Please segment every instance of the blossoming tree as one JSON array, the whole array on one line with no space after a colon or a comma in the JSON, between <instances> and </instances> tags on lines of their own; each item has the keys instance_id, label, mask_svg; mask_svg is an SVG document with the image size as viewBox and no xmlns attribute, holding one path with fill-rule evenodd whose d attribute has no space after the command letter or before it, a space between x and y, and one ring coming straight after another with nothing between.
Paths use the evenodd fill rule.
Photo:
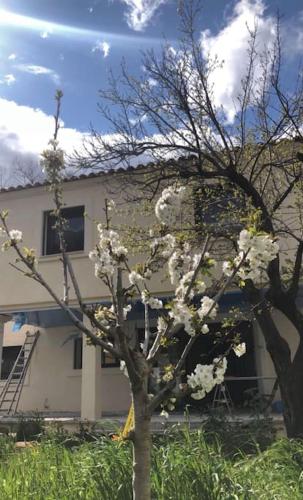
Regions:
<instances>
[{"instance_id":1,"label":"blossoming tree","mask_svg":"<svg viewBox=\"0 0 303 500\"><path fill-rule=\"evenodd\" d=\"M177 398L187 393L194 399L202 399L218 384L223 382L227 364L227 354L232 348L238 356L245 352L245 345L230 331L225 342L224 354L215 358L208 364L198 364L192 373L188 375L184 384L180 384L186 359L197 338L209 334L209 324L219 313L219 300L233 281L250 279L258 283L269 262L274 259L278 251L278 245L269 234L259 231L257 226L251 226L241 232L238 241L238 256L232 260L223 263L219 288L214 286L212 275L216 262L208 253L210 239L206 233L202 246L194 249L184 237L180 238L173 230L179 217L186 191L184 186L177 184L165 188L155 205L155 214L157 223L150 236L148 252L143 263L131 267L129 263L129 252L120 234L111 227L112 202L106 202L105 221L97 225L98 239L95 248L90 251L89 258L94 266L96 279L102 280L108 289L112 303L110 307L98 305L93 307L85 304L68 255L65 249L64 231L66 223L61 212L63 204L62 181L64 170L64 155L57 142L61 93L57 97L57 108L55 133L49 149L43 153L43 165L54 200L54 210L63 266L64 286L63 298L59 297L40 272L34 249L24 248L21 230L9 228L8 212L1 212L1 235L5 240L2 246L3 251L13 251L18 255L12 267L38 283L47 290L53 299L68 315L76 327L87 336L94 345L98 345L118 358L129 381L134 414L133 428L126 437L133 443L133 493L136 500L150 500L151 417L154 411L161 406L165 413L173 409ZM150 393L149 382L159 357L180 332L186 340L185 346L177 361L163 366L159 376L159 382ZM125 327L134 296L144 304L145 318L145 334L143 343L138 346ZM150 285L151 277L160 272L162 276L166 268L171 288L170 302L164 306L161 299L153 295ZM68 278L73 286L80 310L89 321L89 326L77 318L69 304L68 289ZM152 335L150 325L150 312L153 308L158 310L157 329L156 334Z\"/></svg>"},{"instance_id":2,"label":"blossoming tree","mask_svg":"<svg viewBox=\"0 0 303 500\"><path fill-rule=\"evenodd\" d=\"M256 23L252 16L247 26L247 53L233 86L226 87L224 61L220 56L221 46L209 45L210 51L206 50L201 30L203 22L200 9L202 0L186 0L179 5L181 27L179 43L165 43L161 51L148 51L142 56L142 74L131 74L124 64L120 73L115 79L112 74L106 89L101 89L99 108L113 132L109 135L98 133L97 127L88 139L85 154L79 152L79 163L95 169L108 169L115 165L133 166L140 159L142 163L153 162L146 168L128 170L129 179L123 188L133 197L143 190L145 198L157 195L161 179L167 182L182 178L184 183L195 182L200 190L200 205L206 206L211 202L223 202L226 209L223 217L214 226L212 235L216 238L219 226L222 238L236 243L238 231L227 231L232 225L232 219L239 222L247 204L260 213L260 228L279 237L281 250L268 266L268 280L265 287L255 287L252 280L246 279L242 291L251 307L276 373L283 405L284 421L288 437L303 437L303 320L302 303L303 251L303 105L303 78L299 59L293 78L289 77L287 53L287 32L281 18L272 24L271 39L264 45L261 24ZM206 187L213 192L212 201L205 195ZM196 232L198 239L203 229L197 223ZM219 96L233 96L229 104ZM229 207L225 204L228 197L232 200Z\"/></svg>"}]
</instances>

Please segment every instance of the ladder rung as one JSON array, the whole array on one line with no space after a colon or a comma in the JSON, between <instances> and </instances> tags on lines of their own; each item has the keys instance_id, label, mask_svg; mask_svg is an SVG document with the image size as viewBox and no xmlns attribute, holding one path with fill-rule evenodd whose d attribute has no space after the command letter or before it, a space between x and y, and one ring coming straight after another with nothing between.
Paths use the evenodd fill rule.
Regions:
<instances>
[{"instance_id":1,"label":"ladder rung","mask_svg":"<svg viewBox=\"0 0 303 500\"><path fill-rule=\"evenodd\" d=\"M24 343L21 349L11 372L3 388L0 399L0 413L13 414L16 412L18 405L26 374L29 364L32 352L39 336L39 332L33 334L27 335Z\"/></svg>"}]
</instances>

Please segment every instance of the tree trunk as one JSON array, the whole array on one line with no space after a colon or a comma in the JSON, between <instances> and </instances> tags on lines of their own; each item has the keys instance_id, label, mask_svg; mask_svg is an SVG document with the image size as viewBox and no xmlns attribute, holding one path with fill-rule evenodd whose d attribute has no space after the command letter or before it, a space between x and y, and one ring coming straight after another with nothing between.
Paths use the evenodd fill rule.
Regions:
<instances>
[{"instance_id":1,"label":"tree trunk","mask_svg":"<svg viewBox=\"0 0 303 500\"><path fill-rule=\"evenodd\" d=\"M151 462L151 417L147 409L148 401L146 391L142 390L133 395L134 409L134 421L135 419L133 438L133 500L151 500L151 486L150 482Z\"/></svg>"},{"instance_id":2,"label":"tree trunk","mask_svg":"<svg viewBox=\"0 0 303 500\"><path fill-rule=\"evenodd\" d=\"M301 339L299 346L289 369L287 372L283 372L278 375L278 379L280 384L281 394L284 407L284 418L287 436L291 438L303 438L303 343Z\"/></svg>"},{"instance_id":3,"label":"tree trunk","mask_svg":"<svg viewBox=\"0 0 303 500\"><path fill-rule=\"evenodd\" d=\"M292 361L291 352L288 344L280 334L268 309L262 309L262 304L257 312L256 317L265 339L267 350L270 355L274 365L278 380L283 406L283 412L284 420L287 436L291 438L303 438L303 345L302 334L297 327L300 338L300 343Z\"/></svg>"}]
</instances>

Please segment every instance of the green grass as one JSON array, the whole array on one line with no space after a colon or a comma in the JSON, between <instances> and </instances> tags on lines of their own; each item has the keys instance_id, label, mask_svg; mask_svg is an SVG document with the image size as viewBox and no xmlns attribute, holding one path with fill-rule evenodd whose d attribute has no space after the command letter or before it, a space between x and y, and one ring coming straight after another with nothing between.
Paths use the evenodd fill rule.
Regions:
<instances>
[{"instance_id":1,"label":"green grass","mask_svg":"<svg viewBox=\"0 0 303 500\"><path fill-rule=\"evenodd\" d=\"M252 499L277 500L298 500L303 498L303 443L283 439L275 442L262 452L258 445L252 446L250 454L235 450L226 452L217 439L206 439L202 431L191 433L179 430L162 437L156 437L153 447L153 470L152 474L153 498L159 500L247 500ZM4 437L0 442L0 500L81 500L131 500L131 450L128 444L121 445L106 438L101 438L94 442L81 444L71 449L57 440L45 438L36 448L16 452L11 441Z\"/></svg>"}]
</instances>

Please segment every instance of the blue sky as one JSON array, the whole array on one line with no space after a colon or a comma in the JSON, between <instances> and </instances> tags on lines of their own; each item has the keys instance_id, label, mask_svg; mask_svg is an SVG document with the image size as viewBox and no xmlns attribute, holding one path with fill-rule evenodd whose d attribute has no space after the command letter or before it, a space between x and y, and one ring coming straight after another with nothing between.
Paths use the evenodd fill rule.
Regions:
<instances>
[{"instance_id":1,"label":"blue sky","mask_svg":"<svg viewBox=\"0 0 303 500\"><path fill-rule=\"evenodd\" d=\"M62 119L65 125L62 141L67 149L80 142L90 123L103 133L109 132L108 127L97 112L98 89L105 88L109 69L118 73L122 58L126 59L130 72L137 73L141 70L141 50L152 48L159 49L164 35L171 45L175 45L178 35L177 0L0 0L0 166L11 163L17 155L38 154L45 145L52 130L53 96L56 88L61 88L64 92ZM245 56L247 36L245 25L257 19L260 29L260 38L265 44L269 42L275 14L278 8L283 15L283 29L287 39L286 48L289 52L289 72L293 67L296 60L303 51L303 0L232 0L204 0L204 7L198 27L203 36L205 50L211 50L226 61L224 80L228 85L217 89L218 102L228 105L236 90Z\"/></svg>"}]
</instances>

